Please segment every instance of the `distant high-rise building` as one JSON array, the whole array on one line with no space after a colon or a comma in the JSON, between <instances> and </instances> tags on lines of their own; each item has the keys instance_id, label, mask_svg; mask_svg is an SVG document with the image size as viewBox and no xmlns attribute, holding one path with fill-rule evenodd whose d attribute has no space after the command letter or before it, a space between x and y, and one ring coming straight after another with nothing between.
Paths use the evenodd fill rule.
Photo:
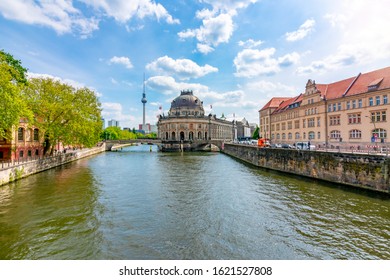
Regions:
<instances>
[{"instance_id":1,"label":"distant high-rise building","mask_svg":"<svg viewBox=\"0 0 390 280\"><path fill-rule=\"evenodd\" d=\"M116 127L120 127L119 121L112 119L108 121L108 127L112 127L110 126Z\"/></svg>"},{"instance_id":2,"label":"distant high-rise building","mask_svg":"<svg viewBox=\"0 0 390 280\"><path fill-rule=\"evenodd\" d=\"M103 118L101 118L102 124L102 129L104 130L106 128L105 125L105 119Z\"/></svg>"}]
</instances>

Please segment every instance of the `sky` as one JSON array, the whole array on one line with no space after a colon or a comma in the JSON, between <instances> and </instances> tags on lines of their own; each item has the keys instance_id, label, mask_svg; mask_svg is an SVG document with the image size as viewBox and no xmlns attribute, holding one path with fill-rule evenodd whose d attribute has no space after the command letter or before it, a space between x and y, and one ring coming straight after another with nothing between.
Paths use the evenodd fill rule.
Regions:
<instances>
[{"instance_id":1,"label":"sky","mask_svg":"<svg viewBox=\"0 0 390 280\"><path fill-rule=\"evenodd\" d=\"M171 100L180 95L180 91L189 89L202 100L206 113L238 120L245 118L251 123L259 123L259 110L273 97L293 97L303 92L309 78L320 84L338 81L363 73L390 66L390 18L389 14L390 0L363 1L357 0L192 0L155 0L0 0L0 48L11 54L27 68L29 77L51 77L78 87L88 87L96 92L102 105L102 114L106 121L113 119L120 121L121 127L137 128L142 121L142 105L141 101L145 76L146 108L146 123L156 124L158 115L169 112Z\"/></svg>"}]
</instances>

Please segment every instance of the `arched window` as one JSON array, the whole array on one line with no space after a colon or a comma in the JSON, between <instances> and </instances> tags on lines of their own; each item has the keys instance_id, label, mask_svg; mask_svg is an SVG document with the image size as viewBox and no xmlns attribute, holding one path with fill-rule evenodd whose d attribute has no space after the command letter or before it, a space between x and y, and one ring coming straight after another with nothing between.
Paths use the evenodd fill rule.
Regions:
<instances>
[{"instance_id":1,"label":"arched window","mask_svg":"<svg viewBox=\"0 0 390 280\"><path fill-rule=\"evenodd\" d=\"M290 139L291 141L292 137L292 133L290 133L292 132L288 133L288 139Z\"/></svg>"},{"instance_id":2,"label":"arched window","mask_svg":"<svg viewBox=\"0 0 390 280\"><path fill-rule=\"evenodd\" d=\"M278 133L277 132L276 139L280 139L280 134Z\"/></svg>"},{"instance_id":3,"label":"arched window","mask_svg":"<svg viewBox=\"0 0 390 280\"><path fill-rule=\"evenodd\" d=\"M167 141L169 139L169 135L167 131L165 137Z\"/></svg>"},{"instance_id":4,"label":"arched window","mask_svg":"<svg viewBox=\"0 0 390 280\"><path fill-rule=\"evenodd\" d=\"M300 139L300 134L301 133L297 132L295 134L295 139Z\"/></svg>"},{"instance_id":5,"label":"arched window","mask_svg":"<svg viewBox=\"0 0 390 280\"><path fill-rule=\"evenodd\" d=\"M194 134L191 130L189 133L189 140L193 140L194 138Z\"/></svg>"},{"instance_id":6,"label":"arched window","mask_svg":"<svg viewBox=\"0 0 390 280\"><path fill-rule=\"evenodd\" d=\"M172 137L171 138L172 140L176 140L175 132L172 132Z\"/></svg>"},{"instance_id":7,"label":"arched window","mask_svg":"<svg viewBox=\"0 0 390 280\"><path fill-rule=\"evenodd\" d=\"M308 139L310 140L315 139L315 132L311 131L308 133Z\"/></svg>"},{"instance_id":8,"label":"arched window","mask_svg":"<svg viewBox=\"0 0 390 280\"><path fill-rule=\"evenodd\" d=\"M180 134L180 140L184 141L183 140L185 139L185 135L183 131L181 131Z\"/></svg>"},{"instance_id":9,"label":"arched window","mask_svg":"<svg viewBox=\"0 0 390 280\"><path fill-rule=\"evenodd\" d=\"M285 140L286 138L286 134L284 132L282 135L282 139Z\"/></svg>"},{"instance_id":10,"label":"arched window","mask_svg":"<svg viewBox=\"0 0 390 280\"><path fill-rule=\"evenodd\" d=\"M336 130L334 130L330 132L330 138L333 139L337 139L341 138L341 134L340 131Z\"/></svg>"},{"instance_id":11,"label":"arched window","mask_svg":"<svg viewBox=\"0 0 390 280\"><path fill-rule=\"evenodd\" d=\"M20 127L18 129L18 141L24 141L24 128Z\"/></svg>"},{"instance_id":12,"label":"arched window","mask_svg":"<svg viewBox=\"0 0 390 280\"><path fill-rule=\"evenodd\" d=\"M362 134L360 130L354 129L355 130L350 130L349 134L349 138L352 139L361 139Z\"/></svg>"},{"instance_id":13,"label":"arched window","mask_svg":"<svg viewBox=\"0 0 390 280\"><path fill-rule=\"evenodd\" d=\"M207 132L205 132L205 140L207 140L208 139Z\"/></svg>"},{"instance_id":14,"label":"arched window","mask_svg":"<svg viewBox=\"0 0 390 280\"><path fill-rule=\"evenodd\" d=\"M198 139L201 139L201 132L199 130L198 135Z\"/></svg>"}]
</instances>

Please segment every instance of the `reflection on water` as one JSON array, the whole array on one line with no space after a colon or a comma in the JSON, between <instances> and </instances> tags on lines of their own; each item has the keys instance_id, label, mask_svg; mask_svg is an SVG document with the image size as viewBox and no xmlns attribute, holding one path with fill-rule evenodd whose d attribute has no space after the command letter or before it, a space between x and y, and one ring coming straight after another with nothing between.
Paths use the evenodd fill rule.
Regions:
<instances>
[{"instance_id":1,"label":"reflection on water","mask_svg":"<svg viewBox=\"0 0 390 280\"><path fill-rule=\"evenodd\" d=\"M29 177L16 183L0 188L0 259L390 259L389 243L390 235L390 200L382 197L375 197L306 179L252 168L222 154L214 153L158 153L155 146L149 153L149 146L138 146L125 149L120 152L103 154Z\"/></svg>"}]
</instances>

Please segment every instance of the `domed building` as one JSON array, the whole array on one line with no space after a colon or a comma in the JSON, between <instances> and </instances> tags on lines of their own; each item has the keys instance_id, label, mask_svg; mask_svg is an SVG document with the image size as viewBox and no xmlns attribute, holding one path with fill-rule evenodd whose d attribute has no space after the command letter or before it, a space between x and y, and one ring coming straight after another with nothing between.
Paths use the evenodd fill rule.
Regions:
<instances>
[{"instance_id":1,"label":"domed building","mask_svg":"<svg viewBox=\"0 0 390 280\"><path fill-rule=\"evenodd\" d=\"M214 114L206 115L203 107L203 103L198 97L194 96L192 90L183 90L181 94L172 101L168 116L160 115L157 125L158 127L158 135L162 142L161 151L192 150L202 150L212 140L229 141L233 139L233 123L216 117Z\"/></svg>"}]
</instances>

